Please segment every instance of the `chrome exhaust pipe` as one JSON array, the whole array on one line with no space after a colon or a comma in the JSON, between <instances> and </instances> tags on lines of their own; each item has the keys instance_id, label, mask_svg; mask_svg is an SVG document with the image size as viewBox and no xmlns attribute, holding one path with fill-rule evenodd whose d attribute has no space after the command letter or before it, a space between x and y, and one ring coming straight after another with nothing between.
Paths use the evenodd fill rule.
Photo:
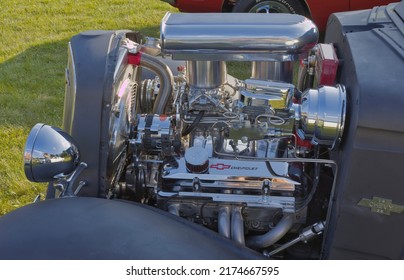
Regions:
<instances>
[{"instance_id":1,"label":"chrome exhaust pipe","mask_svg":"<svg viewBox=\"0 0 404 280\"><path fill-rule=\"evenodd\" d=\"M265 248L270 246L274 244L278 241L290 230L293 225L294 221L294 215L285 214L275 227L265 234L256 236L252 236L248 238L246 243L248 247L255 248Z\"/></svg>"},{"instance_id":2,"label":"chrome exhaust pipe","mask_svg":"<svg viewBox=\"0 0 404 280\"><path fill-rule=\"evenodd\" d=\"M218 230L219 234L227 238L230 238L231 228L230 220L231 216L230 206L224 206L219 209L218 218Z\"/></svg>"},{"instance_id":3,"label":"chrome exhaust pipe","mask_svg":"<svg viewBox=\"0 0 404 280\"><path fill-rule=\"evenodd\" d=\"M160 84L160 89L156 99L154 105L152 113L155 114L160 114L158 115L164 114L173 90L174 80L172 72L169 67L157 58L147 54L143 53L141 55L140 65L151 70L156 73L159 78Z\"/></svg>"},{"instance_id":4,"label":"chrome exhaust pipe","mask_svg":"<svg viewBox=\"0 0 404 280\"><path fill-rule=\"evenodd\" d=\"M232 211L231 222L231 238L238 243L242 245L246 244L245 243L244 228L244 223L241 211L243 207L233 207Z\"/></svg>"}]
</instances>

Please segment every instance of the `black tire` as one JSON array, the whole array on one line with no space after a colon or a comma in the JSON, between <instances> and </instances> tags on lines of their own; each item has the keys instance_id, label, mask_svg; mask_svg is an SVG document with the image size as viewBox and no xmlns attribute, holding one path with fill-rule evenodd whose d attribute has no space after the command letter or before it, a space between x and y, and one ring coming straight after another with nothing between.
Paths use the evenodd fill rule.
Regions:
<instances>
[{"instance_id":1,"label":"black tire","mask_svg":"<svg viewBox=\"0 0 404 280\"><path fill-rule=\"evenodd\" d=\"M239 0L233 8L233 12L261 13L285 13L298 14L306 16L304 8L299 0Z\"/></svg>"}]
</instances>

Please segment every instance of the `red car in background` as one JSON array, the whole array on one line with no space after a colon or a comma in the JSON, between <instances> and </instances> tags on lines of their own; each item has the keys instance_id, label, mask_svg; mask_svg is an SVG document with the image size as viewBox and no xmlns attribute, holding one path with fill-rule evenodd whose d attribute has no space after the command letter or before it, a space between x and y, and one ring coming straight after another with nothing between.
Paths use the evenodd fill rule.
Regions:
<instances>
[{"instance_id":1,"label":"red car in background","mask_svg":"<svg viewBox=\"0 0 404 280\"><path fill-rule=\"evenodd\" d=\"M320 30L325 30L327 20L330 14L336 12L367 9L377 6L386 5L393 2L399 2L399 0L394 1L388 0L302 0L162 0L184 12L189 12L193 13L198 12L232 12L283 13L294 13L303 15L312 19L316 23Z\"/></svg>"}]
</instances>

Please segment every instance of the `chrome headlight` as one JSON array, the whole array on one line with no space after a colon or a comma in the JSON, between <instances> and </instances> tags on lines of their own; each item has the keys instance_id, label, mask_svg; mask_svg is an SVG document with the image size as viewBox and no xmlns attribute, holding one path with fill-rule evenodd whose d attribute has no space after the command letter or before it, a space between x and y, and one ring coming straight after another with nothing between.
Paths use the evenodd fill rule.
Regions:
<instances>
[{"instance_id":1,"label":"chrome headlight","mask_svg":"<svg viewBox=\"0 0 404 280\"><path fill-rule=\"evenodd\" d=\"M58 175L62 174L66 175L72 173L76 168L80 161L79 152L77 146L71 136L62 130L58 128L42 124L36 124L32 129L29 135L25 146L24 155L24 169L26 177L31 181L38 182L48 182L53 180Z\"/></svg>"}]
</instances>

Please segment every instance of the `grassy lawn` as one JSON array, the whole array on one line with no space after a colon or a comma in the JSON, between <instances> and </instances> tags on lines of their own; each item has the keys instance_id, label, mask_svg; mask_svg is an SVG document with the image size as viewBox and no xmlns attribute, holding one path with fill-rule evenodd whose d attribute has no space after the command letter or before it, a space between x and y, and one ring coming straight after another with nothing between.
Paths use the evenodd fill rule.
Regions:
<instances>
[{"instance_id":1,"label":"grassy lawn","mask_svg":"<svg viewBox=\"0 0 404 280\"><path fill-rule=\"evenodd\" d=\"M64 91L64 73L67 62L67 43L70 37L82 31L93 29L128 29L140 31L150 36L157 36L161 19L167 11L177 11L159 0L101 0L93 1L75 0L2 0L0 18L0 143L0 215L31 202L37 194L45 194L46 185L30 183L25 177L22 165L22 155L26 138L32 126L39 122L58 126L62 123Z\"/></svg>"}]
</instances>

